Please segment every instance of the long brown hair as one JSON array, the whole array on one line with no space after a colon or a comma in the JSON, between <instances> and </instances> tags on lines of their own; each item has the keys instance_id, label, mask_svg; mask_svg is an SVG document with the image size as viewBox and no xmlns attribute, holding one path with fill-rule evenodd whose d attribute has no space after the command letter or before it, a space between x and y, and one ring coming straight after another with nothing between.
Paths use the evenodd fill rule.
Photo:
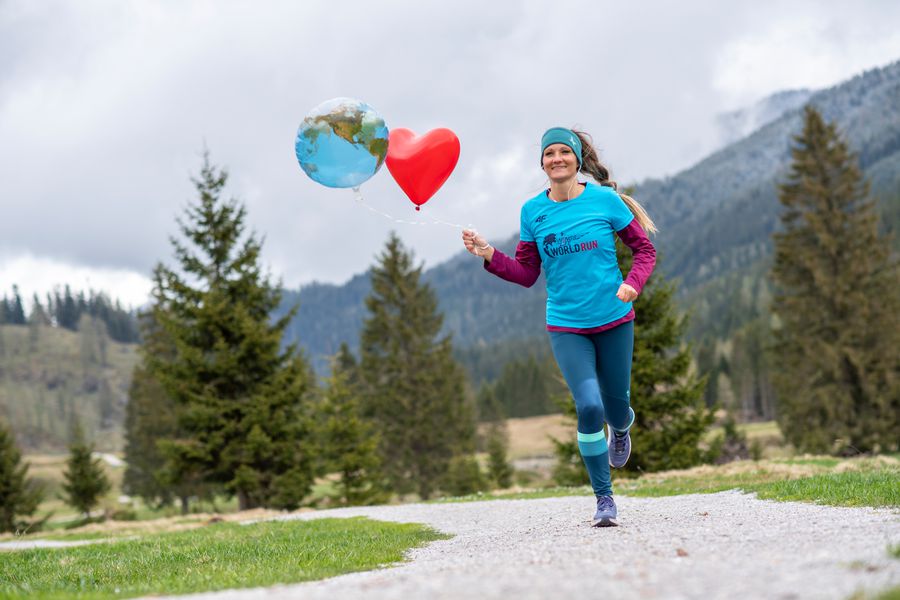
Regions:
<instances>
[{"instance_id":1,"label":"long brown hair","mask_svg":"<svg viewBox=\"0 0 900 600\"><path fill-rule=\"evenodd\" d=\"M573 130L582 142L582 162L581 171L593 178L600 185L614 188L647 233L655 233L659 230L649 215L640 203L628 195L617 191L617 182L610 179L609 170L600 161L591 136L585 132Z\"/></svg>"}]
</instances>

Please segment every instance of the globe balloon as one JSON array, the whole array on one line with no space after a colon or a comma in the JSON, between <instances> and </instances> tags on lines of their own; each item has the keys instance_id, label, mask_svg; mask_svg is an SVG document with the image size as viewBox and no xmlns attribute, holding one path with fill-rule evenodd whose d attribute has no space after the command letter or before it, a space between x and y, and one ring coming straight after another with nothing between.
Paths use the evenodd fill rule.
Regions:
<instances>
[{"instance_id":1,"label":"globe balloon","mask_svg":"<svg viewBox=\"0 0 900 600\"><path fill-rule=\"evenodd\" d=\"M320 104L310 111L299 126L295 143L296 156L304 172L317 183L334 188L350 188L359 186L373 176L384 163L388 148L389 132L382 117L368 104L352 98L335 98Z\"/></svg>"}]
</instances>

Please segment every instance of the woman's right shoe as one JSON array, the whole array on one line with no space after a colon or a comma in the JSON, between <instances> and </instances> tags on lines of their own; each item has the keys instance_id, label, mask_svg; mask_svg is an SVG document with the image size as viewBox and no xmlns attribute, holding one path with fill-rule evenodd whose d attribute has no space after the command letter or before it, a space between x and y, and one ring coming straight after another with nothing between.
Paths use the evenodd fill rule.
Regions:
<instances>
[{"instance_id":1,"label":"woman's right shoe","mask_svg":"<svg viewBox=\"0 0 900 600\"><path fill-rule=\"evenodd\" d=\"M631 453L631 445L630 432L621 433L614 430L608 425L609 457L609 465L615 468L622 468L627 462Z\"/></svg>"}]
</instances>

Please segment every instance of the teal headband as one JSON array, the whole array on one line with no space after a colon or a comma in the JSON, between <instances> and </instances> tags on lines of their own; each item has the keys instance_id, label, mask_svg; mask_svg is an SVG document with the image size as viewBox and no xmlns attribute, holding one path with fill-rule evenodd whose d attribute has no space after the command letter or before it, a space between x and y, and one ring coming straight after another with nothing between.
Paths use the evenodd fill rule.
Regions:
<instances>
[{"instance_id":1,"label":"teal headband","mask_svg":"<svg viewBox=\"0 0 900 600\"><path fill-rule=\"evenodd\" d=\"M541 156L548 146L559 143L569 146L575 152L578 162L580 168L582 165L582 144L579 137L570 129L559 127L554 127L546 131L543 135L541 143Z\"/></svg>"}]
</instances>

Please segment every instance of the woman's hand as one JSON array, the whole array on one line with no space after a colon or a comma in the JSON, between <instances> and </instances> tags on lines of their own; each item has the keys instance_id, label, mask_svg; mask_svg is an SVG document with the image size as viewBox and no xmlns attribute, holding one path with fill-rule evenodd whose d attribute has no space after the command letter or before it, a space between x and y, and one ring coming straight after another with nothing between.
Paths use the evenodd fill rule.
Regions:
<instances>
[{"instance_id":1,"label":"woman's hand","mask_svg":"<svg viewBox=\"0 0 900 600\"><path fill-rule=\"evenodd\" d=\"M473 230L465 229L462 233L462 239L467 251L476 256L481 257L490 262L494 252L494 249L485 238Z\"/></svg>"},{"instance_id":2,"label":"woman's hand","mask_svg":"<svg viewBox=\"0 0 900 600\"><path fill-rule=\"evenodd\" d=\"M631 286L625 283L622 283L619 288L616 295L622 302L631 302L638 297L638 292Z\"/></svg>"}]
</instances>

